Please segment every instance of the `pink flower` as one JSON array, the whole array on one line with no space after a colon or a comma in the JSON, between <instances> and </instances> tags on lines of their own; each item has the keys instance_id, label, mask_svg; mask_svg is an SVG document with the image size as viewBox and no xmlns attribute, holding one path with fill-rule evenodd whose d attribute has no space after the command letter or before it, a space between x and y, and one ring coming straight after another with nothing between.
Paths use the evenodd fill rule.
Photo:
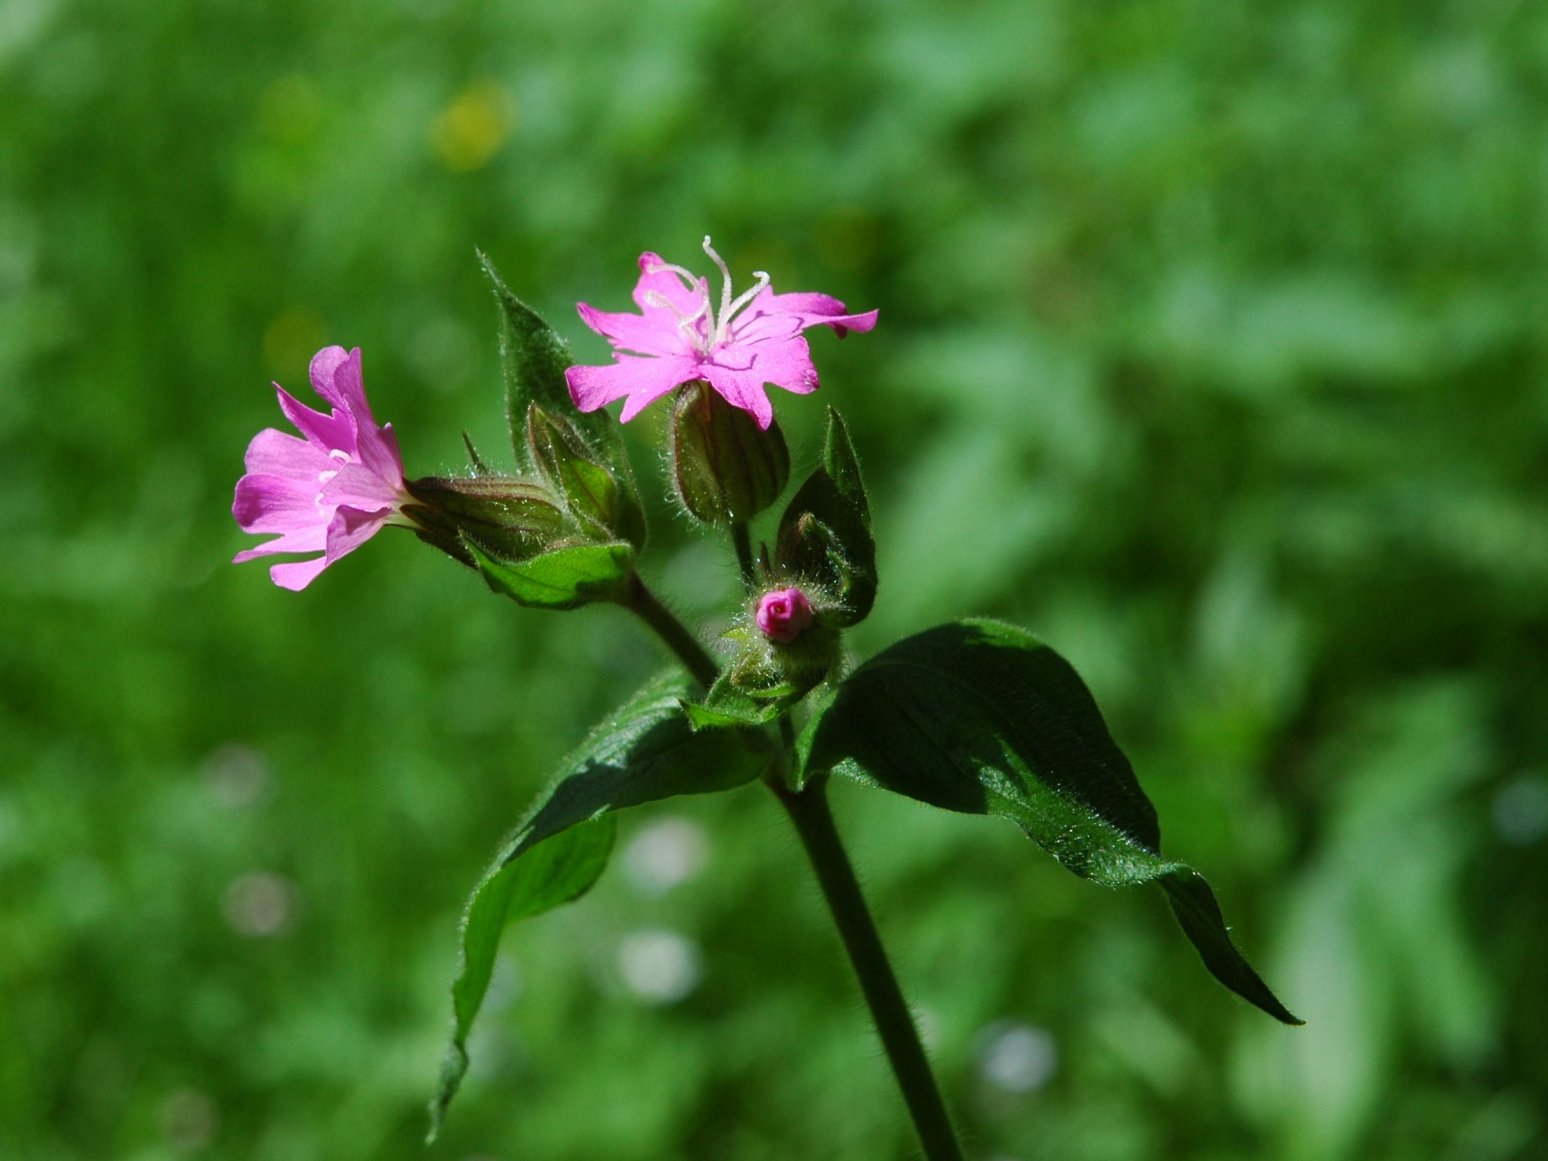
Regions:
<instances>
[{"instance_id":1,"label":"pink flower","mask_svg":"<svg viewBox=\"0 0 1548 1161\"><path fill-rule=\"evenodd\" d=\"M733 300L730 273L706 236L703 248L721 272L723 283L718 312L711 305L707 281L648 252L640 256L641 275L632 296L641 313L606 313L582 303L577 306L583 322L614 345L616 362L606 366L573 366L565 372L572 398L579 410L592 411L620 398L627 398L620 417L626 423L648 404L682 384L703 379L731 404L752 414L763 429L769 428L774 414L764 386L768 383L800 395L815 391L820 383L802 331L816 325L828 325L842 338L849 330L868 331L876 324L877 311L847 315L841 301L819 293L773 294L768 274L756 272L757 284Z\"/></svg>"},{"instance_id":2,"label":"pink flower","mask_svg":"<svg viewBox=\"0 0 1548 1161\"><path fill-rule=\"evenodd\" d=\"M809 600L800 588L791 587L765 593L759 600L755 616L758 628L770 641L781 644L792 642L813 622L813 611Z\"/></svg>"},{"instance_id":3,"label":"pink flower","mask_svg":"<svg viewBox=\"0 0 1548 1161\"><path fill-rule=\"evenodd\" d=\"M309 366L313 389L333 408L327 415L302 405L276 383L280 408L304 439L270 428L255 435L245 455L246 473L237 484L232 512L244 532L276 533L280 536L236 555L234 564L275 553L322 553L312 559L274 564L269 573L275 584L291 590L302 590L326 567L355 549L388 523L410 525L400 507L411 499L404 483L402 459L391 425L378 426L364 395L360 351L331 346L319 351Z\"/></svg>"}]
</instances>

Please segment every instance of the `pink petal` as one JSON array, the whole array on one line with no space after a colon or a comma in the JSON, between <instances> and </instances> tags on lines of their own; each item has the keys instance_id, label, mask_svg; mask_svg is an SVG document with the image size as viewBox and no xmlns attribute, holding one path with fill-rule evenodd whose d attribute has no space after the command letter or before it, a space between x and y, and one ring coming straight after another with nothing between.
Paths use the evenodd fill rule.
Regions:
<instances>
[{"instance_id":1,"label":"pink petal","mask_svg":"<svg viewBox=\"0 0 1548 1161\"><path fill-rule=\"evenodd\" d=\"M324 450L312 443L270 427L259 432L250 442L244 458L246 472L253 475L268 475L310 481L315 485L320 472L335 467Z\"/></svg>"},{"instance_id":2,"label":"pink petal","mask_svg":"<svg viewBox=\"0 0 1548 1161\"><path fill-rule=\"evenodd\" d=\"M856 314L846 314L844 304L831 296L814 292L795 292L777 295L767 288L749 305L748 313L784 315L796 319L803 330L816 325L829 325L841 338L850 330L865 332L874 328L879 312L875 310Z\"/></svg>"},{"instance_id":3,"label":"pink petal","mask_svg":"<svg viewBox=\"0 0 1548 1161\"><path fill-rule=\"evenodd\" d=\"M621 421L628 422L646 405L681 384L700 377L699 361L696 357L682 356L652 358L618 355L615 364L600 366L573 366L565 372L572 399L580 411L593 411L620 398L629 397L621 415Z\"/></svg>"},{"instance_id":4,"label":"pink petal","mask_svg":"<svg viewBox=\"0 0 1548 1161\"><path fill-rule=\"evenodd\" d=\"M698 278L693 289L688 288L677 274L664 269L651 273L652 268L667 265L660 257L651 251L640 255L639 264L641 274L633 293L633 299L647 317L658 315L674 324L679 316L692 316L708 298L708 284L704 278ZM655 305L651 298L661 298L675 310Z\"/></svg>"},{"instance_id":5,"label":"pink petal","mask_svg":"<svg viewBox=\"0 0 1548 1161\"><path fill-rule=\"evenodd\" d=\"M277 586L293 591L303 590L327 567L328 561L325 557L320 556L310 560L279 563L271 567L270 572L271 579Z\"/></svg>"},{"instance_id":6,"label":"pink petal","mask_svg":"<svg viewBox=\"0 0 1548 1161\"><path fill-rule=\"evenodd\" d=\"M362 419L374 425L374 419L365 398L361 370L361 355L359 347L347 352L340 346L335 345L319 350L310 362L309 377L316 393L335 407L353 416L358 422Z\"/></svg>"},{"instance_id":7,"label":"pink petal","mask_svg":"<svg viewBox=\"0 0 1548 1161\"><path fill-rule=\"evenodd\" d=\"M323 527L327 522L316 502L321 486L317 481L306 482L285 477L249 474L243 477L237 484L232 508L233 516L244 531L289 533L312 527Z\"/></svg>"},{"instance_id":8,"label":"pink petal","mask_svg":"<svg viewBox=\"0 0 1548 1161\"><path fill-rule=\"evenodd\" d=\"M242 563L265 556L323 552L326 547L326 530L320 523L310 528L293 533L287 533L242 551L233 557L233 563Z\"/></svg>"},{"instance_id":9,"label":"pink petal","mask_svg":"<svg viewBox=\"0 0 1548 1161\"><path fill-rule=\"evenodd\" d=\"M405 495L403 487L404 472L401 454L392 426L376 427L373 420L367 425L363 425L358 433L358 452L360 463L377 478L396 497L400 499Z\"/></svg>"},{"instance_id":10,"label":"pink petal","mask_svg":"<svg viewBox=\"0 0 1548 1161\"><path fill-rule=\"evenodd\" d=\"M366 512L345 506L338 509L328 527L325 560L329 565L351 552L373 536L383 527L389 513L383 512Z\"/></svg>"},{"instance_id":11,"label":"pink petal","mask_svg":"<svg viewBox=\"0 0 1548 1161\"><path fill-rule=\"evenodd\" d=\"M321 485L325 503L329 508L345 506L372 511L395 509L407 497L398 479L383 477L361 463L346 463L339 467L337 473Z\"/></svg>"},{"instance_id":12,"label":"pink petal","mask_svg":"<svg viewBox=\"0 0 1548 1161\"><path fill-rule=\"evenodd\" d=\"M302 404L276 383L275 388L282 413L311 442L317 445L325 452L336 448L354 454L356 443L353 426L347 417L336 413L325 415Z\"/></svg>"},{"instance_id":13,"label":"pink petal","mask_svg":"<svg viewBox=\"0 0 1548 1161\"><path fill-rule=\"evenodd\" d=\"M776 313L768 314L744 313L733 322L727 340L728 344L745 344L792 337L799 334L803 327L797 316Z\"/></svg>"},{"instance_id":14,"label":"pink petal","mask_svg":"<svg viewBox=\"0 0 1548 1161\"><path fill-rule=\"evenodd\" d=\"M753 355L752 370L761 376L763 380L796 394L808 394L818 389L819 379L806 339L798 335L788 339L778 339L756 344L750 348Z\"/></svg>"},{"instance_id":15,"label":"pink petal","mask_svg":"<svg viewBox=\"0 0 1548 1161\"><path fill-rule=\"evenodd\" d=\"M626 313L601 312L584 303L578 303L577 310L584 323L592 330L608 339L615 350L631 351L643 355L676 356L688 354L692 349L682 329L668 312L653 309L648 316Z\"/></svg>"},{"instance_id":16,"label":"pink petal","mask_svg":"<svg viewBox=\"0 0 1548 1161\"><path fill-rule=\"evenodd\" d=\"M722 397L733 405L752 414L762 429L767 430L773 419L773 410L763 386L764 377L758 370L743 370L726 366L713 362L706 362L701 369L702 375Z\"/></svg>"}]
</instances>

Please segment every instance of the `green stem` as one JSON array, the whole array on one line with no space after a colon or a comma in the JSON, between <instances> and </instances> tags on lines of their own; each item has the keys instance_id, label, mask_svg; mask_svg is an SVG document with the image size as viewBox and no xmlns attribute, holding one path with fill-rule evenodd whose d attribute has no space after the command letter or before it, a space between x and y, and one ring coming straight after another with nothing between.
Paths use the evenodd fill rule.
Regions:
<instances>
[{"instance_id":1,"label":"green stem","mask_svg":"<svg viewBox=\"0 0 1548 1161\"><path fill-rule=\"evenodd\" d=\"M794 823L814 869L856 975L929 1161L961 1161L962 1153L914 1024L837 830L825 796L825 779L818 779L798 793L771 781L771 786Z\"/></svg>"},{"instance_id":2,"label":"green stem","mask_svg":"<svg viewBox=\"0 0 1548 1161\"><path fill-rule=\"evenodd\" d=\"M740 572L745 586L751 591L754 581L754 565L748 524L744 521L734 521L731 527L731 532Z\"/></svg>"},{"instance_id":3,"label":"green stem","mask_svg":"<svg viewBox=\"0 0 1548 1161\"><path fill-rule=\"evenodd\" d=\"M771 776L767 782L791 818L813 866L919 1136L928 1161L961 1161L962 1155L919 1036L833 820L825 795L826 778L811 781L801 792L790 789L780 776ZM697 680L708 688L718 675L718 667L700 643L634 574L624 603L660 636ZM780 721L782 760L776 767L781 773L793 754L793 732L788 717ZM747 541L746 524L733 525L740 554ZM751 575L749 551L743 575Z\"/></svg>"},{"instance_id":4,"label":"green stem","mask_svg":"<svg viewBox=\"0 0 1548 1161\"><path fill-rule=\"evenodd\" d=\"M718 675L719 667L700 642L669 609L664 606L645 585L636 572L630 575L624 605L643 619L676 655L695 679L706 688L712 685Z\"/></svg>"}]
</instances>

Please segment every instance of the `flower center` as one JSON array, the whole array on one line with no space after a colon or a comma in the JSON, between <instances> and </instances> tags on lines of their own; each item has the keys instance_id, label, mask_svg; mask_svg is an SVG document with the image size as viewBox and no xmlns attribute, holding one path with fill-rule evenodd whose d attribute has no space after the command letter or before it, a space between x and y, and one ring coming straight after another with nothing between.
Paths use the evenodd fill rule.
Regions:
<instances>
[{"instance_id":1,"label":"flower center","mask_svg":"<svg viewBox=\"0 0 1548 1161\"><path fill-rule=\"evenodd\" d=\"M722 274L722 288L718 312L711 307L706 282L683 267L664 263L647 267L649 273L669 272L679 277L691 293L703 296L693 313L685 313L663 295L653 292L646 294L646 301L651 305L669 310L678 318L677 326L690 346L701 355L707 355L727 341L735 317L771 282L767 272L754 271L755 285L733 298L732 279L727 265L711 244L711 236L705 235L703 248Z\"/></svg>"},{"instance_id":2,"label":"flower center","mask_svg":"<svg viewBox=\"0 0 1548 1161\"><path fill-rule=\"evenodd\" d=\"M314 505L320 509L324 507L326 486L338 473L339 467L327 470L323 470L318 473L319 490L314 498ZM341 449L331 449L328 454L329 460L336 463L342 467L350 462L350 454Z\"/></svg>"}]
</instances>

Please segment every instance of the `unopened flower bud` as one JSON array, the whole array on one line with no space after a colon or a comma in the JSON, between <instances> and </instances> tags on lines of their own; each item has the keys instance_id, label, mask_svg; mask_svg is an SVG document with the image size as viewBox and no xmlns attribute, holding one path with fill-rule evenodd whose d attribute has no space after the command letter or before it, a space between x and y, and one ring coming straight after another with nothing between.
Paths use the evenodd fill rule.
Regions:
<instances>
[{"instance_id":1,"label":"unopened flower bud","mask_svg":"<svg viewBox=\"0 0 1548 1161\"><path fill-rule=\"evenodd\" d=\"M574 526L556 498L540 484L513 477L480 474L465 478L421 478L405 483L412 500L402 511L413 520L419 537L469 566L477 566L463 539L476 542L484 551L505 560L528 559L576 537Z\"/></svg>"},{"instance_id":2,"label":"unopened flower bud","mask_svg":"<svg viewBox=\"0 0 1548 1161\"><path fill-rule=\"evenodd\" d=\"M789 477L789 452L778 424L771 421L767 429L760 428L756 419L746 411L730 404L701 380L690 385L679 394L673 410L670 438L670 457L674 490L686 510L695 518L706 523L723 524L747 521L774 502L784 489Z\"/></svg>"},{"instance_id":3,"label":"unopened flower bud","mask_svg":"<svg viewBox=\"0 0 1548 1161\"><path fill-rule=\"evenodd\" d=\"M796 639L810 626L813 620L812 605L803 591L797 586L765 593L759 600L754 617L758 628L768 640L777 644L786 644Z\"/></svg>"}]
</instances>

